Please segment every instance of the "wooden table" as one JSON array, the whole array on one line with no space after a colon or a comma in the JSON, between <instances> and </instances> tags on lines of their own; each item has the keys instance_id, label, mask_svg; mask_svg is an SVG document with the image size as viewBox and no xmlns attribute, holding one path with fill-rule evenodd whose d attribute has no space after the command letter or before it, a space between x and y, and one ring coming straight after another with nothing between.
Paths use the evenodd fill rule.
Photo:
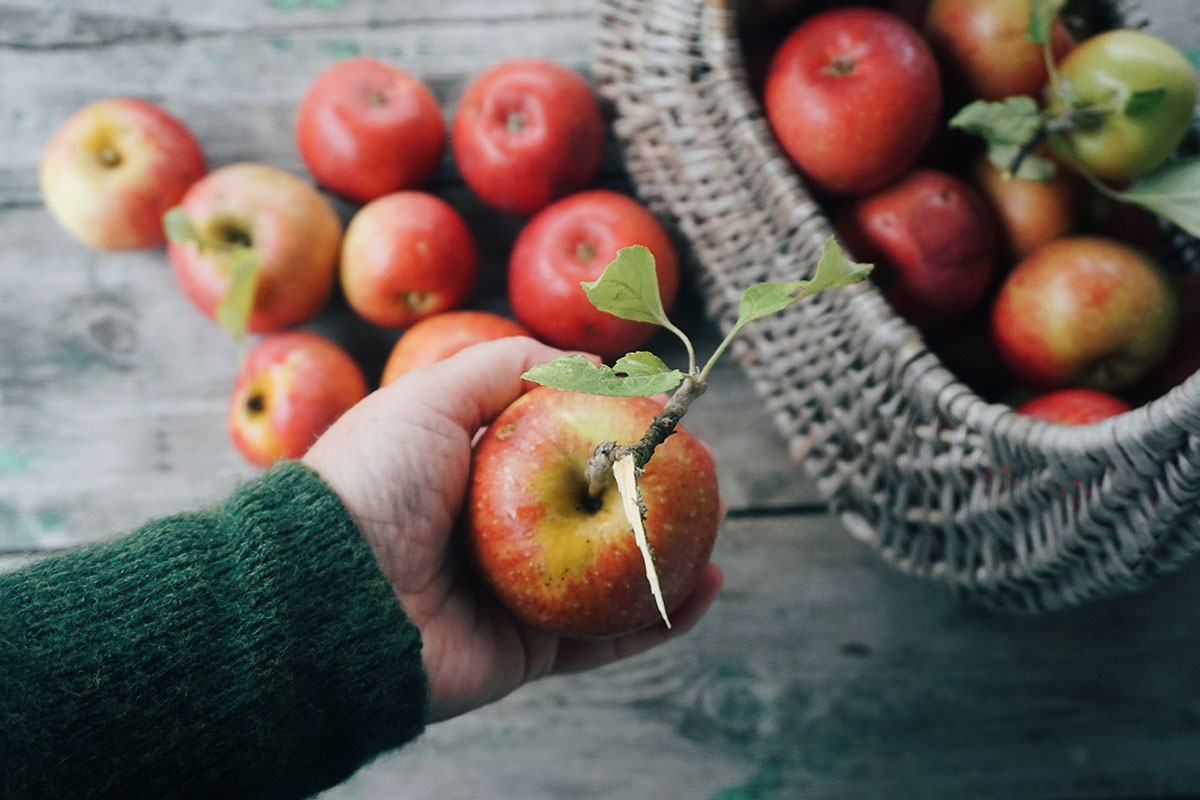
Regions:
<instances>
[{"instance_id":1,"label":"wooden table","mask_svg":"<svg viewBox=\"0 0 1200 800\"><path fill-rule=\"evenodd\" d=\"M1200 795L1200 576L1192 567L1135 596L1032 619L992 616L897 574L845 533L788 455L735 366L729 364L686 421L716 449L729 510L715 555L728 577L717 605L694 634L643 657L590 674L542 681L489 708L432 728L415 743L370 765L326 798L954 798L1095 798ZM426 78L448 114L469 77L505 56L538 55L587 68L593 0L210 0L202 4L128 0L0 0L0 552L9 567L45 551L113 536L155 516L210 503L253 474L234 452L223 427L237 351L177 290L161 251L107 255L88 251L59 231L40 204L35 177L40 150L54 128L74 109L101 96L137 95L159 102L194 129L214 165L249 159L303 173L291 140L291 112L312 75L337 58L359 53L384 57ZM475 305L501 309L506 255L521 222L486 210L463 188L448 156L431 187L462 210L480 240L483 280ZM395 333L371 328L337 302L312 326L346 344L376 378ZM1178 20L1189 15L1195 25L1164 31L1195 50L1200 13L1193 0L1163 0ZM699 315L694 291L685 293L679 318L709 348L716 333ZM628 190L614 147L604 183Z\"/></svg>"}]
</instances>

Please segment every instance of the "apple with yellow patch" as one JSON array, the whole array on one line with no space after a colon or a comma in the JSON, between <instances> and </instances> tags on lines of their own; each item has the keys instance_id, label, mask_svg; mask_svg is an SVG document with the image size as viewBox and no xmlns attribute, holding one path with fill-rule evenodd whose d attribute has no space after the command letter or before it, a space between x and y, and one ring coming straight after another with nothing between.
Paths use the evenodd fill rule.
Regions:
<instances>
[{"instance_id":1,"label":"apple with yellow patch","mask_svg":"<svg viewBox=\"0 0 1200 800\"><path fill-rule=\"evenodd\" d=\"M590 496L584 470L597 445L609 440L623 446L640 440L661 407L652 399L641 397L608 397L537 387L513 403L489 427L476 447L467 513L468 545L488 586L517 617L538 628L572 636L614 636L645 628L661 619L641 554L625 512L616 482L611 476L598 498ZM673 611L695 585L710 558L721 514L714 458L704 443L680 426L654 452L638 481L645 508L645 530L666 608Z\"/></svg>"},{"instance_id":2,"label":"apple with yellow patch","mask_svg":"<svg viewBox=\"0 0 1200 800\"><path fill-rule=\"evenodd\" d=\"M349 354L334 342L317 334L301 331L289 331L264 337L247 352L236 378L228 418L229 431L236 446L249 463L259 466L267 466L281 459L300 457L332 423L367 394L366 382L361 369Z\"/></svg>"},{"instance_id":3,"label":"apple with yellow patch","mask_svg":"<svg viewBox=\"0 0 1200 800\"><path fill-rule=\"evenodd\" d=\"M52 135L41 158L38 183L44 204L56 222L74 238L87 246L109 251L151 248L165 243L161 218L207 170L201 145L184 124L153 103L133 98L110 98L91 103L72 114Z\"/></svg>"}]
</instances>

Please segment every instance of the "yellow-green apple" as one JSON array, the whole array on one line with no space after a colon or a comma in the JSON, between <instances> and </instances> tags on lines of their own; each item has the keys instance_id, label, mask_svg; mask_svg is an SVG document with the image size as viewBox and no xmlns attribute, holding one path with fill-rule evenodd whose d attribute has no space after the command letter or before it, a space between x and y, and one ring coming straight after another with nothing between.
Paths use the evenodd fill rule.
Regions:
<instances>
[{"instance_id":1,"label":"yellow-green apple","mask_svg":"<svg viewBox=\"0 0 1200 800\"><path fill-rule=\"evenodd\" d=\"M996 257L995 221L981 196L965 182L945 172L925 168L913 170L889 187L844 206L836 221L838 234L857 259L878 263L874 276L882 283L885 296L896 311L918 327L930 329L962 317L982 299L992 279Z\"/></svg>"},{"instance_id":2,"label":"yellow-green apple","mask_svg":"<svg viewBox=\"0 0 1200 800\"><path fill-rule=\"evenodd\" d=\"M387 385L405 373L447 358L474 344L514 336L530 336L529 332L517 322L494 313L474 310L457 310L433 315L417 322L402 333L395 343L385 364L380 385Z\"/></svg>"},{"instance_id":3,"label":"yellow-green apple","mask_svg":"<svg viewBox=\"0 0 1200 800\"><path fill-rule=\"evenodd\" d=\"M228 417L229 430L236 447L250 464L265 466L281 459L301 457L325 429L366 395L367 389L362 370L348 353L334 342L320 335L303 331L289 331L264 336L247 352L236 377Z\"/></svg>"},{"instance_id":4,"label":"yellow-green apple","mask_svg":"<svg viewBox=\"0 0 1200 800\"><path fill-rule=\"evenodd\" d=\"M386 195L363 206L350 220L342 245L340 279L343 292L350 306L365 319L385 327L408 326L420 319L464 305L474 288L477 274L477 250L471 233L462 217L444 200L424 192L405 191Z\"/></svg>"},{"instance_id":5,"label":"yellow-green apple","mask_svg":"<svg viewBox=\"0 0 1200 800\"><path fill-rule=\"evenodd\" d=\"M173 241L168 244L168 256L174 275L187 297L211 319L229 288L235 253L240 248L251 248L260 258L256 290L248 321L249 332L267 332L289 327L311 319L326 305L335 277L343 225L330 202L308 183L291 173L263 164L237 163L215 170L193 185L179 202L201 240Z\"/></svg>"},{"instance_id":6,"label":"yellow-green apple","mask_svg":"<svg viewBox=\"0 0 1200 800\"><path fill-rule=\"evenodd\" d=\"M70 116L53 134L43 153L39 173L40 192L48 210L60 226L81 243L101 250L130 250L160 246L165 240L161 222L164 212L178 202L188 187L205 174L205 158L199 142L181 122L151 102L130 98L109 98L87 105Z\"/></svg>"},{"instance_id":7,"label":"yellow-green apple","mask_svg":"<svg viewBox=\"0 0 1200 800\"><path fill-rule=\"evenodd\" d=\"M337 62L320 73L310 85L298 107L295 128L297 148L307 168L320 184L339 194L362 204L393 191L418 188L428 180L440 161L445 145L445 126L436 97L422 80L386 62L368 57L354 57Z\"/></svg>"},{"instance_id":8,"label":"yellow-green apple","mask_svg":"<svg viewBox=\"0 0 1200 800\"><path fill-rule=\"evenodd\" d=\"M520 397L490 425L475 449L467 515L469 549L489 587L514 614L535 627L578 636L610 636L641 629L659 619L641 555L611 475L599 499L592 499L583 470L597 445L607 441L630 445L641 438L661 406L647 398L618 398L571 393L540 386ZM681 427L655 450L638 482L646 509L646 531L667 609L673 609L688 594L709 559L719 524L720 506L714 459L705 444Z\"/></svg>"},{"instance_id":9,"label":"yellow-green apple","mask_svg":"<svg viewBox=\"0 0 1200 800\"><path fill-rule=\"evenodd\" d=\"M1053 391L1040 395L1024 403L1016 408L1016 412L1045 421L1068 425L1078 425L1091 424L1112 416L1131 410L1131 405L1113 394L1094 389L1078 388L1068 388Z\"/></svg>"},{"instance_id":10,"label":"yellow-green apple","mask_svg":"<svg viewBox=\"0 0 1200 800\"><path fill-rule=\"evenodd\" d=\"M1151 256L1114 240L1087 236L1070 236L1056 239L1036 249L1013 269L1001 287L991 312L992 335L1002 359L1015 376L1033 387L1054 388L1077 386L1111 391L1127 387L1161 361L1175 335L1178 321L1177 296L1168 276Z\"/></svg>"},{"instance_id":11,"label":"yellow-green apple","mask_svg":"<svg viewBox=\"0 0 1200 800\"><path fill-rule=\"evenodd\" d=\"M508 296L515 318L540 339L565 349L577 349L597 353L607 359L618 357L645 344L659 328L652 324L622 319L597 309L589 300L579 283L596 279L622 248L632 245L644 245L653 253L664 310L670 311L679 287L679 270L676 251L666 231L649 210L630 197L609 190L590 190L562 198L539 212L520 232L509 257Z\"/></svg>"}]
</instances>

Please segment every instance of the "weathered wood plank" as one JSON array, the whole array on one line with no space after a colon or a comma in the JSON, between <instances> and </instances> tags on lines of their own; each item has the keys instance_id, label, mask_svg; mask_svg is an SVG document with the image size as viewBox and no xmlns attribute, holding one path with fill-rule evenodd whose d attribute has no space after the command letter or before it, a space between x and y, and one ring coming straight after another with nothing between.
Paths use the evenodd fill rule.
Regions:
<instances>
[{"instance_id":1,"label":"weathered wood plank","mask_svg":"<svg viewBox=\"0 0 1200 800\"><path fill-rule=\"evenodd\" d=\"M1071 612L1034 618L998 617L966 606L924 584L896 575L824 516L729 520L722 530L715 557L728 576L717 604L696 630L668 647L598 672L541 681L490 708L432 727L418 742L369 766L345 785L322 796L326 800L390 796L402 787L405 798L477 797L564 798L954 798L1192 796L1200 790L1200 689L1193 679L1200 664L1200 587L1195 570L1168 578L1143 594Z\"/></svg>"}]
</instances>

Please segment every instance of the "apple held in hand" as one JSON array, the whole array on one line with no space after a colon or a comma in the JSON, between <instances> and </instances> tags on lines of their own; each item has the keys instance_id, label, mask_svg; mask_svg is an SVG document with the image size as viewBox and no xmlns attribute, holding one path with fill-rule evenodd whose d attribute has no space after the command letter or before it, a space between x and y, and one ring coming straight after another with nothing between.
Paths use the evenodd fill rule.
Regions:
<instances>
[{"instance_id":1,"label":"apple held in hand","mask_svg":"<svg viewBox=\"0 0 1200 800\"><path fill-rule=\"evenodd\" d=\"M214 171L188 189L179 206L190 231L187 237L173 237L167 248L171 267L186 296L207 316L214 318L230 286L238 259L247 253L255 255L258 265L247 325L250 332L274 331L306 321L316 315L326 304L334 281L343 225L330 203L310 185L294 175L266 165L239 162Z\"/></svg>"},{"instance_id":2,"label":"apple held in hand","mask_svg":"<svg viewBox=\"0 0 1200 800\"><path fill-rule=\"evenodd\" d=\"M340 282L347 301L356 312L373 323L387 327L407 326L425 317L464 305L474 288L477 275L477 251L471 232L462 217L446 202L430 194L410 191L386 195L362 207L350 221L342 244Z\"/></svg>"},{"instance_id":3,"label":"apple held in hand","mask_svg":"<svg viewBox=\"0 0 1200 800\"><path fill-rule=\"evenodd\" d=\"M878 274L885 295L896 312L921 328L931 328L963 316L982 299L992 278L996 254L995 225L990 212L977 192L958 178L939 171L919 168L880 192L847 205L837 218L837 232L855 257L878 262Z\"/></svg>"},{"instance_id":4,"label":"apple held in hand","mask_svg":"<svg viewBox=\"0 0 1200 800\"><path fill-rule=\"evenodd\" d=\"M305 165L319 183L340 195L362 204L396 190L419 188L432 176L444 151L446 132L438 101L428 86L418 78L386 62L374 58L358 57L337 62L319 74L309 87L298 108L294 129L297 146Z\"/></svg>"},{"instance_id":5,"label":"apple held in hand","mask_svg":"<svg viewBox=\"0 0 1200 800\"><path fill-rule=\"evenodd\" d=\"M1155 366L1163 357L1176 333L1178 318L1177 297L1167 275L1149 255L1112 240L1097 237L1071 236L1053 240L1034 251L1008 275L992 308L992 335L1001 357L1015 376L1032 386L1046 388L1073 386L1110 390L1126 387Z\"/></svg>"},{"instance_id":6,"label":"apple held in hand","mask_svg":"<svg viewBox=\"0 0 1200 800\"><path fill-rule=\"evenodd\" d=\"M205 172L205 159L200 144L183 124L154 104L137 99L116 98L97 101L77 111L58 128L46 146L40 165L39 184L43 201L57 223L82 244L104 250L125 250L155 247L165 242L161 218Z\"/></svg>"},{"instance_id":7,"label":"apple held in hand","mask_svg":"<svg viewBox=\"0 0 1200 800\"><path fill-rule=\"evenodd\" d=\"M381 385L387 385L405 373L447 358L472 345L512 336L530 336L523 326L503 316L483 311L461 310L437 314L418 321L404 332L395 343L383 370Z\"/></svg>"},{"instance_id":8,"label":"apple held in hand","mask_svg":"<svg viewBox=\"0 0 1200 800\"><path fill-rule=\"evenodd\" d=\"M466 183L485 204L504 212L526 215L533 214L554 200L584 188L597 176L603 161L605 135L603 119L593 89L580 74L558 63L537 59L511 59L495 65L477 76L465 90L454 117L450 140L456 163Z\"/></svg>"},{"instance_id":9,"label":"apple held in hand","mask_svg":"<svg viewBox=\"0 0 1200 800\"><path fill-rule=\"evenodd\" d=\"M800 169L817 188L837 194L862 194L880 189L910 168L935 131L941 107L941 83L934 57L921 35L908 23L886 11L864 7L832 8L805 21L780 45L767 72L764 97L766 115L780 143Z\"/></svg>"},{"instance_id":10,"label":"apple held in hand","mask_svg":"<svg viewBox=\"0 0 1200 800\"><path fill-rule=\"evenodd\" d=\"M1070 388L1055 391L1038 396L1016 408L1016 412L1045 421L1067 425L1081 425L1090 424L1129 411L1132 407L1123 400L1109 393L1091 389Z\"/></svg>"},{"instance_id":11,"label":"apple held in hand","mask_svg":"<svg viewBox=\"0 0 1200 800\"><path fill-rule=\"evenodd\" d=\"M532 219L520 233L511 252L508 279L508 295L515 317L540 339L566 349L581 349L612 359L642 345L657 332L656 325L618 318L594 308L580 287L580 282L596 279L622 248L634 244L647 247L654 257L664 310L670 311L679 286L679 269L676 253L669 236L652 214L632 198L607 190L593 190L569 196L549 206Z\"/></svg>"},{"instance_id":12,"label":"apple held in hand","mask_svg":"<svg viewBox=\"0 0 1200 800\"><path fill-rule=\"evenodd\" d=\"M355 361L337 344L317 334L299 331L290 331L266 336L247 352L236 378L228 418L229 431L236 446L250 464L264 467L281 459L301 457L326 428L367 394L365 378Z\"/></svg>"},{"instance_id":13,"label":"apple held in hand","mask_svg":"<svg viewBox=\"0 0 1200 800\"><path fill-rule=\"evenodd\" d=\"M496 419L479 442L474 457L467 518L469 547L487 583L510 610L533 626L574 636L611 636L634 631L655 623L660 616L648 587L646 569L611 474L599 499L591 499L584 470L597 445L609 440L625 445L639 440L662 407L645 397L604 397L539 387L523 395ZM707 447L683 428L679 428L655 450L638 482L646 509L645 528L667 610L671 610L687 596L710 557L718 528L720 503L713 458Z\"/></svg>"}]
</instances>

